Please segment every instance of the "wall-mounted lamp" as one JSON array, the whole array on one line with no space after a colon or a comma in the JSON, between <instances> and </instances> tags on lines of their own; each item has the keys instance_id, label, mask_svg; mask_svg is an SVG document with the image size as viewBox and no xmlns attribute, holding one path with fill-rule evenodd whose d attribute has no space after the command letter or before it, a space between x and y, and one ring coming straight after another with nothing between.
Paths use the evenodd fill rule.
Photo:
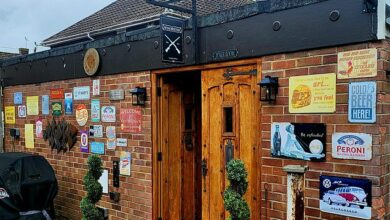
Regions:
<instances>
[{"instance_id":1,"label":"wall-mounted lamp","mask_svg":"<svg viewBox=\"0 0 390 220\"><path fill-rule=\"evenodd\" d=\"M260 95L260 100L265 102L274 103L276 100L276 96L278 92L278 88L279 86L277 77L265 76L266 77L257 84L260 85L261 92Z\"/></svg>"},{"instance_id":2,"label":"wall-mounted lamp","mask_svg":"<svg viewBox=\"0 0 390 220\"><path fill-rule=\"evenodd\" d=\"M132 104L135 105L139 105L144 106L146 101L146 88L144 87L137 87L132 89L131 88L130 92L132 96Z\"/></svg>"}]
</instances>

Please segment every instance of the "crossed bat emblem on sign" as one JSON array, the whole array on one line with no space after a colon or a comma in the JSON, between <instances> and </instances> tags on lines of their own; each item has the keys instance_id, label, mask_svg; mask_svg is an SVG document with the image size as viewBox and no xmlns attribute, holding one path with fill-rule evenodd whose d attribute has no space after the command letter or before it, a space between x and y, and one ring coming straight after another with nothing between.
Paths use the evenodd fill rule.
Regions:
<instances>
[{"instance_id":1,"label":"crossed bat emblem on sign","mask_svg":"<svg viewBox=\"0 0 390 220\"><path fill-rule=\"evenodd\" d=\"M168 40L170 43L169 45L165 50L166 53L170 50L172 46L175 48L178 54L181 54L181 52L176 45L176 42L181 38L180 36L178 37L173 41L165 34L164 35Z\"/></svg>"}]
</instances>

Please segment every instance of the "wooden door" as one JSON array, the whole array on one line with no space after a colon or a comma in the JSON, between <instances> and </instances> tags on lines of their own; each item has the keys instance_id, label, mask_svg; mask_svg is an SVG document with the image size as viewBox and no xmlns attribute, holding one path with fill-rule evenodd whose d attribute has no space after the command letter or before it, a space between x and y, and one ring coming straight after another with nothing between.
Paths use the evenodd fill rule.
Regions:
<instances>
[{"instance_id":1,"label":"wooden door","mask_svg":"<svg viewBox=\"0 0 390 220\"><path fill-rule=\"evenodd\" d=\"M240 159L244 161L248 174L249 187L245 195L245 199L249 204L251 212L251 219L259 219L257 185L257 159L258 146L257 142L258 132L258 112L259 104L256 80L256 65L239 67L209 70L202 72L202 157L204 168L207 168L207 175L202 176L202 219L209 220L227 219L228 215L224 208L223 201L223 193L228 184L225 167L229 154L236 159Z\"/></svg>"},{"instance_id":2,"label":"wooden door","mask_svg":"<svg viewBox=\"0 0 390 220\"><path fill-rule=\"evenodd\" d=\"M177 75L167 76L161 79L160 114L160 137L159 176L159 216L164 220L183 220L200 219L201 214L199 205L200 197L197 185L200 180L197 158L200 158L199 152L199 141L200 135L197 133L200 122L198 124L197 116L200 112L199 104L197 100L200 99L200 79L198 79L197 90L194 76L189 76L181 77ZM198 99L195 97L198 93Z\"/></svg>"}]
</instances>

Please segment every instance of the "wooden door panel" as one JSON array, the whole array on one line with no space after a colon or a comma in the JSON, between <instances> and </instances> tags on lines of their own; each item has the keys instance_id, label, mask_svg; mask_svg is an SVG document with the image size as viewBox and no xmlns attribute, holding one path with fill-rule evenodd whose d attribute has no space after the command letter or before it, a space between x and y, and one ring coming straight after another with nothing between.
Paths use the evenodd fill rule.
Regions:
<instances>
[{"instance_id":1,"label":"wooden door panel","mask_svg":"<svg viewBox=\"0 0 390 220\"><path fill-rule=\"evenodd\" d=\"M224 210L223 199L223 193L228 185L226 177L225 165L226 161L226 145L230 141L234 147L234 158L243 160L248 171L248 176L249 186L245 198L251 209L251 219L257 219L257 168L256 164L257 146L257 111L256 76L244 74L256 68L256 66L233 67L233 77L227 77L227 69L219 69L204 71L202 73L202 156L208 163L208 175L204 178L202 182L206 187L202 194L202 219L228 219L228 213ZM230 120L225 115L227 111L233 116ZM233 123L230 127L225 124ZM224 108L230 108L228 111Z\"/></svg>"}]
</instances>

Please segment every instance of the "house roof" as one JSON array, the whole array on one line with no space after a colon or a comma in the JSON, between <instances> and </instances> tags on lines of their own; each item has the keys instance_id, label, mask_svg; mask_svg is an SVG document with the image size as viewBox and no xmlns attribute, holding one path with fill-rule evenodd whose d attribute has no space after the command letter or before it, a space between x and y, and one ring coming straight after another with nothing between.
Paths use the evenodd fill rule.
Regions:
<instances>
[{"instance_id":1,"label":"house roof","mask_svg":"<svg viewBox=\"0 0 390 220\"><path fill-rule=\"evenodd\" d=\"M92 36L114 31L118 31L134 25L145 23L159 19L159 15L164 12L164 8L163 8L149 4L144 0L117 0L99 11L85 18L43 41L43 45L52 46L80 39L85 39L88 35ZM251 0L198 0L197 3L198 15L204 15L241 6L255 2ZM189 8L191 7L191 1L187 0L181 0L175 4Z\"/></svg>"}]
</instances>

